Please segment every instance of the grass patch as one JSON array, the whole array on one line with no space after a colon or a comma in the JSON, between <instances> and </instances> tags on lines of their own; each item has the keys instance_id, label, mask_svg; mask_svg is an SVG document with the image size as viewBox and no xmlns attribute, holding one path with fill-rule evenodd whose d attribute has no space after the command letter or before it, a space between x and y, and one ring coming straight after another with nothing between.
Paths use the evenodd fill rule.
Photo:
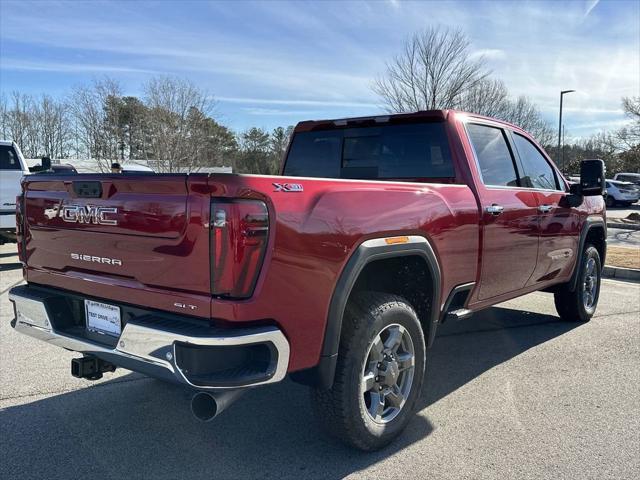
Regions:
<instances>
[{"instance_id":1,"label":"grass patch","mask_svg":"<svg viewBox=\"0 0 640 480\"><path fill-rule=\"evenodd\" d=\"M640 249L636 248L633 248L614 246L607 247L606 264L610 266L621 267L635 269L640 269Z\"/></svg>"}]
</instances>

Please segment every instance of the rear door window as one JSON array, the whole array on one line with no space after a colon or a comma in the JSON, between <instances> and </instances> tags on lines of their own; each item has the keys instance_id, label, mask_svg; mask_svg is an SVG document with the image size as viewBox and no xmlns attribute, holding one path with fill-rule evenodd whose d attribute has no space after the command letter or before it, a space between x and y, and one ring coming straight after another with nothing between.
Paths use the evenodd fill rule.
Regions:
<instances>
[{"instance_id":1,"label":"rear door window","mask_svg":"<svg viewBox=\"0 0 640 480\"><path fill-rule=\"evenodd\" d=\"M363 179L394 179L451 178L455 177L448 141L443 123L423 123L419 124L392 125L306 132L297 133L294 137L284 169L284 174L290 176Z\"/></svg>"},{"instance_id":2,"label":"rear door window","mask_svg":"<svg viewBox=\"0 0 640 480\"><path fill-rule=\"evenodd\" d=\"M19 160L13 147L6 145L0 145L0 170L20 170L21 166Z\"/></svg>"},{"instance_id":3,"label":"rear door window","mask_svg":"<svg viewBox=\"0 0 640 480\"><path fill-rule=\"evenodd\" d=\"M476 124L466 124L468 135L476 155L483 183L488 186L504 186L515 187L519 186L514 160L508 145L505 133L502 129L486 125Z\"/></svg>"},{"instance_id":4,"label":"rear door window","mask_svg":"<svg viewBox=\"0 0 640 480\"><path fill-rule=\"evenodd\" d=\"M523 169L522 179L521 177L522 186L530 188L550 190L560 190L558 179L553 168L533 143L526 138L514 132L513 135L515 146L519 154Z\"/></svg>"}]
</instances>

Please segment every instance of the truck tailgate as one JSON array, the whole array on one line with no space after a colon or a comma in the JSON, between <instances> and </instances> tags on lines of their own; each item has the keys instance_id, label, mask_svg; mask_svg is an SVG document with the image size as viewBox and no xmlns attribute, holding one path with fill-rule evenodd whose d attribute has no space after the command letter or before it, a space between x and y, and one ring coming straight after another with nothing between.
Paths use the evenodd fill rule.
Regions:
<instances>
[{"instance_id":1,"label":"truck tailgate","mask_svg":"<svg viewBox=\"0 0 640 480\"><path fill-rule=\"evenodd\" d=\"M187 314L209 316L210 281L207 219L209 214L209 196L196 193L192 187L198 183L198 176L176 175L127 176L123 175L91 175L57 176L33 175L24 181L24 260L27 266L28 281L54 283L65 288L90 291L93 295L127 302L146 291L150 300L156 292L161 303L153 306L177 311L173 304L194 305ZM83 280L78 288L73 280ZM202 295L201 303L196 297ZM165 295L169 291L175 295Z\"/></svg>"}]
</instances>

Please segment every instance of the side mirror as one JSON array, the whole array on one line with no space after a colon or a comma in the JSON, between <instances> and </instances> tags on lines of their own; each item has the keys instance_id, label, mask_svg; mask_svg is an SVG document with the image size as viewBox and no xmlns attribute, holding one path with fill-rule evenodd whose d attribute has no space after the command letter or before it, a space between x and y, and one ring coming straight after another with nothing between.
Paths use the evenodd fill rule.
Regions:
<instances>
[{"instance_id":1,"label":"side mirror","mask_svg":"<svg viewBox=\"0 0 640 480\"><path fill-rule=\"evenodd\" d=\"M50 157L46 156L43 156L41 160L41 166L43 171L47 171L51 169L52 162L51 161Z\"/></svg>"},{"instance_id":2,"label":"side mirror","mask_svg":"<svg viewBox=\"0 0 640 480\"><path fill-rule=\"evenodd\" d=\"M576 183L570 183L569 188L569 192L570 194L563 198L564 202L563 207L568 207L573 208L577 207L581 205L584 199L583 195L581 193L581 188L580 184Z\"/></svg>"},{"instance_id":3,"label":"side mirror","mask_svg":"<svg viewBox=\"0 0 640 480\"><path fill-rule=\"evenodd\" d=\"M584 160L581 162L580 183L580 193L584 196L600 196L604 195L606 191L605 180L605 165L603 161L599 159L595 159L593 160Z\"/></svg>"}]
</instances>

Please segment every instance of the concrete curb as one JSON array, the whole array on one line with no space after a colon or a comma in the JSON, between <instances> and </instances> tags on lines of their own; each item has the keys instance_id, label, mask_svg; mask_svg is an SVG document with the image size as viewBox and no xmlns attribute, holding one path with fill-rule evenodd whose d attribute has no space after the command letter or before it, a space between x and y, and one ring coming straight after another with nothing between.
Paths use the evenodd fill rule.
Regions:
<instances>
[{"instance_id":1,"label":"concrete curb","mask_svg":"<svg viewBox=\"0 0 640 480\"><path fill-rule=\"evenodd\" d=\"M636 230L640 230L640 224L633 224L621 223L607 222L607 227L610 228L619 229Z\"/></svg>"},{"instance_id":2,"label":"concrete curb","mask_svg":"<svg viewBox=\"0 0 640 480\"><path fill-rule=\"evenodd\" d=\"M616 267L605 265L602 273L604 277L609 278L613 278L621 280L629 280L640 281L640 270L633 269L620 267Z\"/></svg>"}]
</instances>

